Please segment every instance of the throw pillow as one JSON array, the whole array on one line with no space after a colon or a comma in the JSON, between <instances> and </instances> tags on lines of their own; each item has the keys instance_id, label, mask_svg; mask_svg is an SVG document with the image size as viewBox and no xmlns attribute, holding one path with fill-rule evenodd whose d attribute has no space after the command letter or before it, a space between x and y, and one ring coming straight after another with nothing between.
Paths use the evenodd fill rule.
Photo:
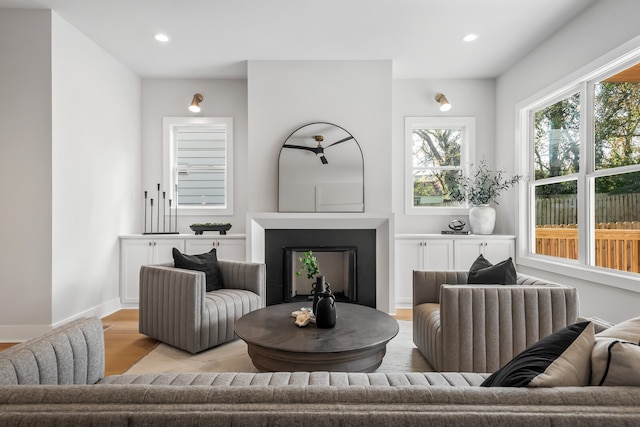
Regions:
<instances>
[{"instance_id":1,"label":"throw pillow","mask_svg":"<svg viewBox=\"0 0 640 427\"><path fill-rule=\"evenodd\" d=\"M467 281L468 284L491 284L516 285L516 271L511 257L497 264L493 265L480 254L478 258L474 262L470 268Z\"/></svg>"},{"instance_id":2,"label":"throw pillow","mask_svg":"<svg viewBox=\"0 0 640 427\"><path fill-rule=\"evenodd\" d=\"M591 322L583 322L568 326L542 339L525 350L485 380L481 385L487 387L546 387L569 386L583 386L588 385L591 374L591 355L595 340L594 327Z\"/></svg>"},{"instance_id":3,"label":"throw pillow","mask_svg":"<svg viewBox=\"0 0 640 427\"><path fill-rule=\"evenodd\" d=\"M640 343L640 317L636 317L622 322L611 327L601 332L596 335L597 338L614 338L623 341L627 341L635 343Z\"/></svg>"},{"instance_id":4,"label":"throw pillow","mask_svg":"<svg viewBox=\"0 0 640 427\"><path fill-rule=\"evenodd\" d=\"M207 253L195 255L189 255L181 253L177 248L173 248L174 267L205 272L206 282L206 291L208 292L219 289L224 288L222 281L217 260L216 248Z\"/></svg>"},{"instance_id":5,"label":"throw pillow","mask_svg":"<svg viewBox=\"0 0 640 427\"><path fill-rule=\"evenodd\" d=\"M633 343L610 338L598 338L594 346L592 353L592 370L591 385L600 386L640 386L640 371L638 368L640 365L640 345Z\"/></svg>"}]
</instances>

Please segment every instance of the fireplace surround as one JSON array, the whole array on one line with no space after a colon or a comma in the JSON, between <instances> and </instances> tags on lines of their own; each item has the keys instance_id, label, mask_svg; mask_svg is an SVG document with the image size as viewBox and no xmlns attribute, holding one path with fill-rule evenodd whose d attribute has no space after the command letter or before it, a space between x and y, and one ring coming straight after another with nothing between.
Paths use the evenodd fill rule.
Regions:
<instances>
[{"instance_id":1,"label":"fireplace surround","mask_svg":"<svg viewBox=\"0 0 640 427\"><path fill-rule=\"evenodd\" d=\"M247 261L266 263L268 276L271 262L267 262L268 258L272 257L272 251L267 252L266 243L268 230L314 230L321 233L331 230L336 230L340 233L350 230L368 230L375 237L371 237L368 244L376 252L373 256L374 261L368 261L369 270L374 273L374 289L365 290L367 297L362 301L360 292L357 292L358 303L371 306L388 313L395 313L395 301L391 267L391 259L393 254L390 245L392 241L393 217L389 215L368 213L289 213L259 212L247 214L246 232L247 236ZM335 246L335 242L327 241L326 246ZM362 266L360 259L362 254L358 254L358 265ZM352 246L345 241L344 246ZM277 251L282 254L282 247ZM282 264L278 267L282 272Z\"/></svg>"}]
</instances>

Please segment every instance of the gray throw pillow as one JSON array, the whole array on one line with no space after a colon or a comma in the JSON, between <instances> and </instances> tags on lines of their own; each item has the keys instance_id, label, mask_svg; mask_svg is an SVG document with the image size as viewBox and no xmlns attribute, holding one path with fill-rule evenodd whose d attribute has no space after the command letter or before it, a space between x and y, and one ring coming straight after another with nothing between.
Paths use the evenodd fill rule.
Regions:
<instances>
[{"instance_id":1,"label":"gray throw pillow","mask_svg":"<svg viewBox=\"0 0 640 427\"><path fill-rule=\"evenodd\" d=\"M596 342L593 348L591 356L591 368L592 372L591 385L596 386L632 386L636 387L640 386L640 349L640 345L633 343L610 338L596 338Z\"/></svg>"},{"instance_id":2,"label":"gray throw pillow","mask_svg":"<svg viewBox=\"0 0 640 427\"><path fill-rule=\"evenodd\" d=\"M173 248L174 267L205 272L206 282L206 291L208 292L220 289L224 287L222 281L217 260L216 248L207 253L196 255L189 255L181 253L177 248Z\"/></svg>"},{"instance_id":3,"label":"gray throw pillow","mask_svg":"<svg viewBox=\"0 0 640 427\"><path fill-rule=\"evenodd\" d=\"M516 271L511 257L499 263L494 265L484 258L482 253L474 262L470 268L467 281L468 284L491 284L516 285Z\"/></svg>"}]
</instances>

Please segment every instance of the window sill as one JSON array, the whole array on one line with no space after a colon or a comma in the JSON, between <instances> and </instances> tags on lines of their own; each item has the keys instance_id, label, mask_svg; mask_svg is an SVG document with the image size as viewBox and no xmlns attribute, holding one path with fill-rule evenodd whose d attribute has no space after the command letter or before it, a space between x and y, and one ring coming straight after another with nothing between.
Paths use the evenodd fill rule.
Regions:
<instances>
[{"instance_id":1,"label":"window sill","mask_svg":"<svg viewBox=\"0 0 640 427\"><path fill-rule=\"evenodd\" d=\"M233 216L233 208L219 208L207 206L205 207L192 207L186 208L182 207L178 208L177 216Z\"/></svg>"},{"instance_id":2,"label":"window sill","mask_svg":"<svg viewBox=\"0 0 640 427\"><path fill-rule=\"evenodd\" d=\"M517 259L517 264L558 275L567 277L568 281L581 280L599 285L613 287L633 292L640 293L640 280L638 274L595 267L588 267L580 264L576 261L568 260L561 262L554 257L535 255L519 255ZM561 282L563 279L555 279L555 281Z\"/></svg>"},{"instance_id":3,"label":"window sill","mask_svg":"<svg viewBox=\"0 0 640 427\"><path fill-rule=\"evenodd\" d=\"M405 215L468 215L469 207L423 207L419 208L415 207L405 208Z\"/></svg>"}]
</instances>

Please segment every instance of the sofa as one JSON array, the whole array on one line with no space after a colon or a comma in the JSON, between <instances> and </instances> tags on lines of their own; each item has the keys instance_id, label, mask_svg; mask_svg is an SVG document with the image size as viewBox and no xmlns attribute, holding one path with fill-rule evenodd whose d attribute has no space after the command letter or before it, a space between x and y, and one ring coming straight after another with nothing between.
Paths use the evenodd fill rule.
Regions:
<instances>
[{"instance_id":1,"label":"sofa","mask_svg":"<svg viewBox=\"0 0 640 427\"><path fill-rule=\"evenodd\" d=\"M434 271L414 270L413 275L413 340L419 351L436 371L479 372L494 372L523 350L544 337L577 321L579 313L579 302L577 290L572 287L551 282L517 273L515 285L467 284L468 271Z\"/></svg>"},{"instance_id":2,"label":"sofa","mask_svg":"<svg viewBox=\"0 0 640 427\"><path fill-rule=\"evenodd\" d=\"M640 387L485 388L478 386L490 375L483 373L384 373L308 372L158 374L104 376L104 344L101 321L96 318L83 318L64 325L42 336L0 352L0 426L72 426L77 425L106 426L154 426L163 425L192 426L215 425L254 426L303 425L396 426L502 426L524 425L533 426L609 426L640 425Z\"/></svg>"}]
</instances>

